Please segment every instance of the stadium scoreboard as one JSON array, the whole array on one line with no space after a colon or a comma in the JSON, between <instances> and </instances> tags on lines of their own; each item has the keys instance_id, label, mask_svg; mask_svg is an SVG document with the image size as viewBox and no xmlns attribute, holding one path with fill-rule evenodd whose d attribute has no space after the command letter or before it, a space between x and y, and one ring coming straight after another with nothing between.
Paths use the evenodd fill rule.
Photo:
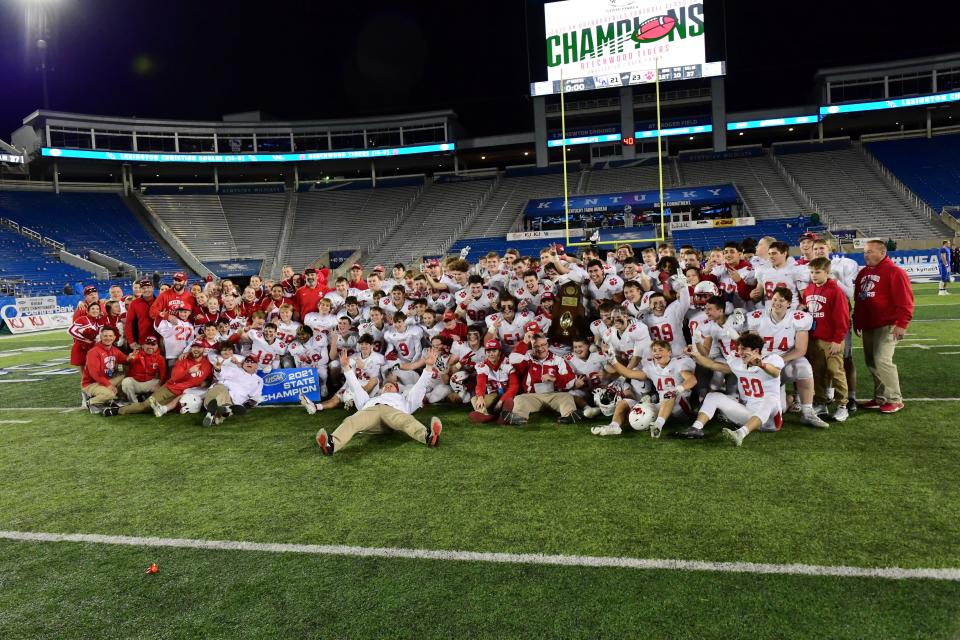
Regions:
<instances>
[{"instance_id":1,"label":"stadium scoreboard","mask_svg":"<svg viewBox=\"0 0 960 640\"><path fill-rule=\"evenodd\" d=\"M546 57L546 80L531 83L531 95L538 96L654 83L725 75L725 62L706 60L706 27L703 2L686 0L565 0L544 5L544 46Z\"/></svg>"}]
</instances>

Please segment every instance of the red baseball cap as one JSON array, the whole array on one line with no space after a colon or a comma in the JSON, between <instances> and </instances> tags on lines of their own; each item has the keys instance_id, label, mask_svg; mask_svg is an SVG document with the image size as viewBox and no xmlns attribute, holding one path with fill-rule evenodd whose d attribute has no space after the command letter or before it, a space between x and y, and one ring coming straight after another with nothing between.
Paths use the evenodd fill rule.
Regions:
<instances>
[{"instance_id":1,"label":"red baseball cap","mask_svg":"<svg viewBox=\"0 0 960 640\"><path fill-rule=\"evenodd\" d=\"M499 341L495 339L489 339L484 344L484 348L491 350L501 350L501 345Z\"/></svg>"},{"instance_id":2,"label":"red baseball cap","mask_svg":"<svg viewBox=\"0 0 960 640\"><path fill-rule=\"evenodd\" d=\"M817 240L818 238L817 234L812 232L804 232L799 238L800 241L807 240Z\"/></svg>"},{"instance_id":3,"label":"red baseball cap","mask_svg":"<svg viewBox=\"0 0 960 640\"><path fill-rule=\"evenodd\" d=\"M158 341L156 337L152 336L148 336L143 340L143 344L146 345L157 345Z\"/></svg>"},{"instance_id":4,"label":"red baseball cap","mask_svg":"<svg viewBox=\"0 0 960 640\"><path fill-rule=\"evenodd\" d=\"M187 279L185 273L181 272L176 272L173 276L173 280L176 281L186 281Z\"/></svg>"},{"instance_id":5,"label":"red baseball cap","mask_svg":"<svg viewBox=\"0 0 960 640\"><path fill-rule=\"evenodd\" d=\"M88 295L88 294L97 292L98 291L97 287L92 285L87 285L89 286L84 287L83 292L84 295Z\"/></svg>"},{"instance_id":6,"label":"red baseball cap","mask_svg":"<svg viewBox=\"0 0 960 640\"><path fill-rule=\"evenodd\" d=\"M541 297L541 300L552 300L556 299L554 293L548 291L548 292L543 293Z\"/></svg>"},{"instance_id":7,"label":"red baseball cap","mask_svg":"<svg viewBox=\"0 0 960 640\"><path fill-rule=\"evenodd\" d=\"M540 325L534 321L530 321L524 325L524 332L540 332Z\"/></svg>"},{"instance_id":8,"label":"red baseball cap","mask_svg":"<svg viewBox=\"0 0 960 640\"><path fill-rule=\"evenodd\" d=\"M309 268L304 271L304 275L315 274L317 273L317 270L313 268Z\"/></svg>"},{"instance_id":9,"label":"red baseball cap","mask_svg":"<svg viewBox=\"0 0 960 640\"><path fill-rule=\"evenodd\" d=\"M445 321L450 320L454 320L456 319L456 315L453 311L448 309L448 310L444 311L442 318Z\"/></svg>"},{"instance_id":10,"label":"red baseball cap","mask_svg":"<svg viewBox=\"0 0 960 640\"><path fill-rule=\"evenodd\" d=\"M254 356L253 355L249 355L244 359L243 364L250 363L259 364L259 363L258 359Z\"/></svg>"},{"instance_id":11,"label":"red baseball cap","mask_svg":"<svg viewBox=\"0 0 960 640\"><path fill-rule=\"evenodd\" d=\"M380 273L384 273L385 269L383 265L376 265L372 270L372 272Z\"/></svg>"},{"instance_id":12,"label":"red baseball cap","mask_svg":"<svg viewBox=\"0 0 960 640\"><path fill-rule=\"evenodd\" d=\"M430 267L436 266L440 266L440 264L439 260L435 259L431 259L426 261L427 266Z\"/></svg>"},{"instance_id":13,"label":"red baseball cap","mask_svg":"<svg viewBox=\"0 0 960 640\"><path fill-rule=\"evenodd\" d=\"M361 270L362 272L363 268L362 264L358 263L356 263L352 265L351 270L356 270L354 269Z\"/></svg>"},{"instance_id":14,"label":"red baseball cap","mask_svg":"<svg viewBox=\"0 0 960 640\"><path fill-rule=\"evenodd\" d=\"M198 347L201 348L206 348L206 345L202 342L198 340L195 340L190 346L190 348Z\"/></svg>"},{"instance_id":15,"label":"red baseball cap","mask_svg":"<svg viewBox=\"0 0 960 640\"><path fill-rule=\"evenodd\" d=\"M214 278L215 277L211 274L208 274L206 277L206 282L212 282Z\"/></svg>"}]
</instances>

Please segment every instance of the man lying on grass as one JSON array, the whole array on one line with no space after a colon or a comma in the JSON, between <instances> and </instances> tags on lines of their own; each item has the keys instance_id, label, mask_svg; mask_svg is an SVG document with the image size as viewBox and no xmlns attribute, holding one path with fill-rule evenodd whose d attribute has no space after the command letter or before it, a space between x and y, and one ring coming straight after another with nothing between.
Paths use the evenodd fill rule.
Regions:
<instances>
[{"instance_id":1,"label":"man lying on grass","mask_svg":"<svg viewBox=\"0 0 960 640\"><path fill-rule=\"evenodd\" d=\"M315 438L323 454L329 456L343 448L357 433L382 433L388 430L402 431L412 438L432 448L437 446L442 427L440 420L432 416L429 429L411 415L420 408L439 354L432 348L425 358L426 366L416 383L406 393L401 393L396 382L384 382L380 395L371 397L360 383L345 351L340 353L340 364L346 380L346 386L353 395L357 412L345 419L333 433L328 435L325 429L321 429Z\"/></svg>"}]
</instances>

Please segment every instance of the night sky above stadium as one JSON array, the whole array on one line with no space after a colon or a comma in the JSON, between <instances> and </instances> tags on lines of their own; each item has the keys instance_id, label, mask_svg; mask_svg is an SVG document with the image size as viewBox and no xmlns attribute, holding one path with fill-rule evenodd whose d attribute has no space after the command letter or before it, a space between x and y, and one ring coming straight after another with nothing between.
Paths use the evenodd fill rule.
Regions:
<instances>
[{"instance_id":1,"label":"night sky above stadium","mask_svg":"<svg viewBox=\"0 0 960 640\"><path fill-rule=\"evenodd\" d=\"M455 109L470 134L481 135L532 130L527 55L527 11L543 13L538 3L510 2L309 2L223 3L171 0L35 0L53 4L57 15L50 40L50 108L89 114L216 120L224 114L258 109L280 120L387 114L446 108ZM955 29L960 13L955 2L936 2L897 8L881 10L876 2L751 2L726 0L728 107L731 111L812 103L812 77L817 68L877 62L956 51ZM4 0L0 7L0 137L7 140L24 116L43 105L36 50L25 33L24 5L31 0Z\"/></svg>"}]
</instances>

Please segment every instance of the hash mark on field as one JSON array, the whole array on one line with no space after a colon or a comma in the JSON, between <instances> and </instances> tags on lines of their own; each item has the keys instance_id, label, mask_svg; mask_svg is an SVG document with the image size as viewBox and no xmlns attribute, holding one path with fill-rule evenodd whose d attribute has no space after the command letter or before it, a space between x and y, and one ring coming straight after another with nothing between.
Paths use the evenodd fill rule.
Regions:
<instances>
[{"instance_id":1,"label":"hash mark on field","mask_svg":"<svg viewBox=\"0 0 960 640\"><path fill-rule=\"evenodd\" d=\"M960 568L934 568L864 567L736 562L719 562L665 559L646 559L617 557L503 553L415 549L272 543L100 535L96 534L65 534L34 532L0 531L0 539L33 542L73 542L158 548L185 548L224 551L241 551L403 559L432 560L536 565L710 572L874 578L893 580L919 579L960 582Z\"/></svg>"}]
</instances>

